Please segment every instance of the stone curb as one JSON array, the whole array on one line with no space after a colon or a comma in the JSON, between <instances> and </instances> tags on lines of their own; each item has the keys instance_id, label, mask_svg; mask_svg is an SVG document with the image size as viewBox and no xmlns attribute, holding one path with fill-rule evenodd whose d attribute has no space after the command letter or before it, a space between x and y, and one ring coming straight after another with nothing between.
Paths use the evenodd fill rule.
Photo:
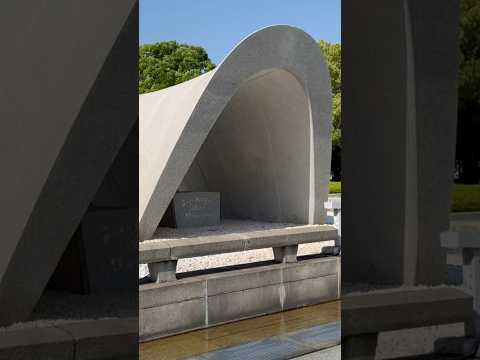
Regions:
<instances>
[{"instance_id":1,"label":"stone curb","mask_svg":"<svg viewBox=\"0 0 480 360\"><path fill-rule=\"evenodd\" d=\"M125 318L123 319L107 319L80 321L58 325L10 330L6 330L0 333L0 360L22 360L32 359L41 360L45 359L54 360L71 360L138 359L138 318Z\"/></svg>"}]
</instances>

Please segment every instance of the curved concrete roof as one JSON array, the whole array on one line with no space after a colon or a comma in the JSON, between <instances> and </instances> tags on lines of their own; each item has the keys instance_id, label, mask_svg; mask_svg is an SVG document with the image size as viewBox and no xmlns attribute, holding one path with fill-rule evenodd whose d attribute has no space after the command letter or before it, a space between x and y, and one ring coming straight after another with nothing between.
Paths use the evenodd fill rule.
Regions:
<instances>
[{"instance_id":1,"label":"curved concrete roof","mask_svg":"<svg viewBox=\"0 0 480 360\"><path fill-rule=\"evenodd\" d=\"M190 81L159 91L141 95L139 102L139 204L140 240L151 238L177 189L220 191L222 199L222 216L272 221L286 221L298 223L323 223L323 201L327 199L331 151L331 93L329 73L317 42L300 29L284 25L266 27L253 33L238 44L216 69Z\"/></svg>"}]
</instances>

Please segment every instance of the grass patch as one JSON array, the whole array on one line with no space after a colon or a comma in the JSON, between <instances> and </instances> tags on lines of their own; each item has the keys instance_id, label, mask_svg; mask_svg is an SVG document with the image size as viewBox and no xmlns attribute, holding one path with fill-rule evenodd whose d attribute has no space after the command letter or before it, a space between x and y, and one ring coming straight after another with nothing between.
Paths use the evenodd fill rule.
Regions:
<instances>
[{"instance_id":1,"label":"grass patch","mask_svg":"<svg viewBox=\"0 0 480 360\"><path fill-rule=\"evenodd\" d=\"M452 210L454 212L465 212L480 211L480 184L455 184L453 193ZM329 181L329 193L341 193L341 182L337 182Z\"/></svg>"},{"instance_id":2,"label":"grass patch","mask_svg":"<svg viewBox=\"0 0 480 360\"><path fill-rule=\"evenodd\" d=\"M452 212L465 212L480 211L480 185L474 184L472 185L468 184L455 184L454 187L452 207Z\"/></svg>"},{"instance_id":3,"label":"grass patch","mask_svg":"<svg viewBox=\"0 0 480 360\"><path fill-rule=\"evenodd\" d=\"M329 183L329 193L341 193L341 182L337 182L331 181Z\"/></svg>"}]
</instances>

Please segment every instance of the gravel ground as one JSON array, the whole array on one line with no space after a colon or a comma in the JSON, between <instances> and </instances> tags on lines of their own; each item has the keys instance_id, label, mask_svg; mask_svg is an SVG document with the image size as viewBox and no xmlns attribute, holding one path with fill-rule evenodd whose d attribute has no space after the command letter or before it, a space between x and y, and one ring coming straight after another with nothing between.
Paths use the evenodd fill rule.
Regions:
<instances>
[{"instance_id":1,"label":"gravel ground","mask_svg":"<svg viewBox=\"0 0 480 360\"><path fill-rule=\"evenodd\" d=\"M248 232L281 229L286 229L294 227L310 227L314 225L302 225L291 223L279 223L244 220L222 219L220 225L188 228L179 228L159 227L154 234L152 240L147 240L147 242L154 241L159 241L171 239L180 239L191 238L215 235L236 234Z\"/></svg>"},{"instance_id":2,"label":"gravel ground","mask_svg":"<svg viewBox=\"0 0 480 360\"><path fill-rule=\"evenodd\" d=\"M239 252L206 256L184 259L180 259L177 264L177 273L207 269L233 265L237 265L263 261L273 260L273 251L270 247L265 249L250 250ZM299 256L315 254L319 254L324 246L330 246L334 245L334 241L327 241L327 242L304 244L299 245L298 254Z\"/></svg>"},{"instance_id":3,"label":"gravel ground","mask_svg":"<svg viewBox=\"0 0 480 360\"><path fill-rule=\"evenodd\" d=\"M251 250L221 254L197 257L192 258L180 259L177 264L177 273L202 270L227 266L246 264L257 262L273 260L273 252L272 248L267 248L265 249ZM333 246L335 241L326 241L318 243L303 244L299 245L298 254L300 256L316 254L320 253L324 246ZM147 265L143 264L139 266L139 277L140 279L148 275L148 270Z\"/></svg>"},{"instance_id":4,"label":"gravel ground","mask_svg":"<svg viewBox=\"0 0 480 360\"><path fill-rule=\"evenodd\" d=\"M120 297L117 295L104 296L96 295L80 295L63 292L48 291L42 296L29 319L24 322L16 323L6 327L0 327L0 332L5 331L52 326L75 322L82 322L92 320L133 317L138 316L138 301L137 297L128 296Z\"/></svg>"}]
</instances>

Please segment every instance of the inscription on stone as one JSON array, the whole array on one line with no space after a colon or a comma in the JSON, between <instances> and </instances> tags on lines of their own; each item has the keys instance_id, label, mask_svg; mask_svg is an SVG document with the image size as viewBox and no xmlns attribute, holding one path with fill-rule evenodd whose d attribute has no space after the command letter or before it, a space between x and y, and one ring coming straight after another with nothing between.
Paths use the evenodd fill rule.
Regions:
<instances>
[{"instance_id":1,"label":"inscription on stone","mask_svg":"<svg viewBox=\"0 0 480 360\"><path fill-rule=\"evenodd\" d=\"M192 227L213 226L220 224L220 192L179 192L175 194L173 201L173 206L175 222L175 226L178 228Z\"/></svg>"}]
</instances>

